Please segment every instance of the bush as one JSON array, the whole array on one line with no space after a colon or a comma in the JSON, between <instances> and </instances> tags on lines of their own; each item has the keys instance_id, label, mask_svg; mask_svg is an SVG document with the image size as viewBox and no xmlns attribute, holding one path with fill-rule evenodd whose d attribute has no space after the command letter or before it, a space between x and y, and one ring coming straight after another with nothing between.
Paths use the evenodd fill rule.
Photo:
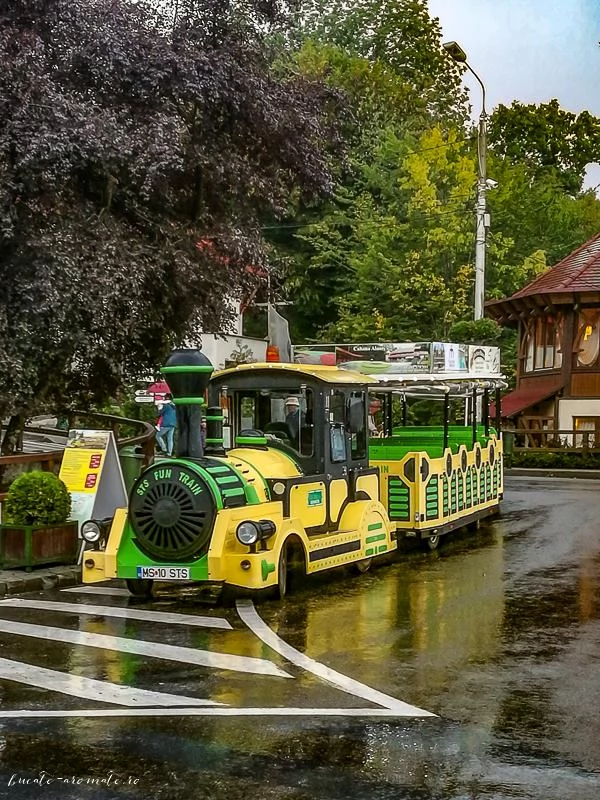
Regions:
<instances>
[{"instance_id":1,"label":"bush","mask_svg":"<svg viewBox=\"0 0 600 800\"><path fill-rule=\"evenodd\" d=\"M520 451L504 457L504 463L507 468L515 467L553 469L600 469L600 454L581 451L548 452L541 449L533 449Z\"/></svg>"},{"instance_id":2,"label":"bush","mask_svg":"<svg viewBox=\"0 0 600 800\"><path fill-rule=\"evenodd\" d=\"M67 521L71 510L71 496L62 480L52 473L39 470L21 474L13 481L8 490L6 498L3 504L3 522L21 525L45 525L62 524Z\"/></svg>"}]
</instances>

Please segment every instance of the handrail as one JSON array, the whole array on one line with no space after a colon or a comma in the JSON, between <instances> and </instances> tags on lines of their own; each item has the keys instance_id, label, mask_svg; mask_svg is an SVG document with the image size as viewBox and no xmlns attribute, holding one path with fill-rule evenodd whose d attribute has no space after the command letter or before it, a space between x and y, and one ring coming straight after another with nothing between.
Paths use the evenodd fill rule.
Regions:
<instances>
[{"instance_id":1,"label":"handrail","mask_svg":"<svg viewBox=\"0 0 600 800\"><path fill-rule=\"evenodd\" d=\"M106 427L113 431L117 444L117 451L126 446L140 446L143 456L142 463L144 467L150 464L154 455L154 444L155 428L151 423L124 417L96 412L74 411L70 420L74 423L79 419L87 418L98 423L107 423ZM42 470L53 471L62 460L65 448L61 448L37 453L16 453L0 457L0 473L9 465L24 466L30 464L39 464ZM63 436L67 439L67 431L61 429L38 426L25 426L25 431L32 433L49 434L53 436ZM142 428L141 433L121 439L118 438L119 429L125 425L138 426ZM0 492L0 503L5 497L7 492ZM75 423L70 427L79 427Z\"/></svg>"}]
</instances>

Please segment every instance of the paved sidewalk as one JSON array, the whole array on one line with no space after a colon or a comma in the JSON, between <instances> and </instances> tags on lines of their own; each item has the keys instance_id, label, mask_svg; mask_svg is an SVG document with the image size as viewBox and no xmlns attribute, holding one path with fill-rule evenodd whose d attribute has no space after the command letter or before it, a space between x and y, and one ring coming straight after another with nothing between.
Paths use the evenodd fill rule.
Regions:
<instances>
[{"instance_id":1,"label":"paved sidewalk","mask_svg":"<svg viewBox=\"0 0 600 800\"><path fill-rule=\"evenodd\" d=\"M33 568L30 573L23 569L14 569L0 570L0 596L19 594L56 588L75 586L81 584L81 565L63 565L59 566Z\"/></svg>"}]
</instances>

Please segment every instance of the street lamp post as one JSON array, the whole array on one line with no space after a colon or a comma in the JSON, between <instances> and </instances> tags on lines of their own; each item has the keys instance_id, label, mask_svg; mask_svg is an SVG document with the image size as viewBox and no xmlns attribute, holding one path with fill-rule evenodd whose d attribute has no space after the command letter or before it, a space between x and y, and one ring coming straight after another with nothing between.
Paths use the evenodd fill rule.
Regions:
<instances>
[{"instance_id":1,"label":"street lamp post","mask_svg":"<svg viewBox=\"0 0 600 800\"><path fill-rule=\"evenodd\" d=\"M481 79L468 63L466 54L456 42L448 42L443 44L443 48L447 51L454 61L465 64L466 68L474 75L482 89L482 110L479 118L478 135L478 180L477 185L475 270L474 309L474 320L482 319L484 315L486 245L486 236L489 223L489 216L486 209L487 174L486 161L486 149L487 117L485 103L485 87Z\"/></svg>"}]
</instances>

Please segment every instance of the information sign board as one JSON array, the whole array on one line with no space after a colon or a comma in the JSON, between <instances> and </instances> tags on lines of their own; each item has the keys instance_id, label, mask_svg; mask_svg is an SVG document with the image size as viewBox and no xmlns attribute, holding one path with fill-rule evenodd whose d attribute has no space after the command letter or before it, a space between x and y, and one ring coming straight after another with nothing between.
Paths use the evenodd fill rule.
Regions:
<instances>
[{"instance_id":1,"label":"information sign board","mask_svg":"<svg viewBox=\"0 0 600 800\"><path fill-rule=\"evenodd\" d=\"M72 502L70 518L79 522L79 526L88 519L113 516L116 509L127 505L127 493L113 433L105 430L93 430L73 429L69 431L59 476L71 494Z\"/></svg>"}]
</instances>

